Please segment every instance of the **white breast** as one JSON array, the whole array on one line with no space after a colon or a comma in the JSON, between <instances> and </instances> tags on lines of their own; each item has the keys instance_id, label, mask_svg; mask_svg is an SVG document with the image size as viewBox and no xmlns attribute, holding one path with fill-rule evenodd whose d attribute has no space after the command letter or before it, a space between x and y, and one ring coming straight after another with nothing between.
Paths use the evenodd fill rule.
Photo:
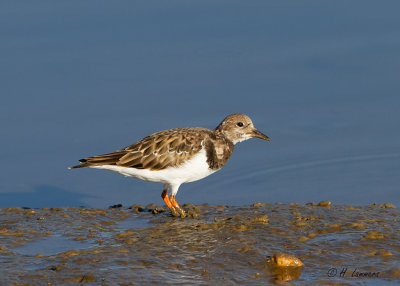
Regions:
<instances>
[{"instance_id":1,"label":"white breast","mask_svg":"<svg viewBox=\"0 0 400 286\"><path fill-rule=\"evenodd\" d=\"M153 182L158 182L171 185L179 185L183 183L192 182L203 178L215 172L217 170L211 170L208 165L206 161L206 153L203 148L200 152L179 167L170 167L163 170L158 170L138 169L113 165L93 166L90 168L104 169L113 171L129 177L134 177L143 180Z\"/></svg>"}]
</instances>

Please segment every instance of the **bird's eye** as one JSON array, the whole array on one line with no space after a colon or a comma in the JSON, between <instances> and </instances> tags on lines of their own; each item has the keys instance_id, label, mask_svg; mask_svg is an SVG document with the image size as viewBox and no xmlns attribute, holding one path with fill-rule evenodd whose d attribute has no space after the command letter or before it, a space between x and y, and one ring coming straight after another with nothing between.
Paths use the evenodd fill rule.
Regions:
<instances>
[{"instance_id":1,"label":"bird's eye","mask_svg":"<svg viewBox=\"0 0 400 286\"><path fill-rule=\"evenodd\" d=\"M238 121L237 126L242 127L245 125L241 122L239 122Z\"/></svg>"}]
</instances>

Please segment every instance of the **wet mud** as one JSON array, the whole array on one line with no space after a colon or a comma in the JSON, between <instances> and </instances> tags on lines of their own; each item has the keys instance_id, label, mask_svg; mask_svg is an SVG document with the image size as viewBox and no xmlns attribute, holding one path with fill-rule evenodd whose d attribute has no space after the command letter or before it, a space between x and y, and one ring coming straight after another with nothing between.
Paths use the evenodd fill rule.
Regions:
<instances>
[{"instance_id":1,"label":"wet mud","mask_svg":"<svg viewBox=\"0 0 400 286\"><path fill-rule=\"evenodd\" d=\"M118 205L105 209L75 208L58 208L28 209L14 208L0 209L0 285L71 285L79 283L90 285L264 285L272 284L307 285L368 285L400 283L400 259L399 210L390 204L357 207L338 205L326 201L318 203L275 205L258 203L248 206L183 205L188 216L184 219L173 217L164 207L152 205L123 207Z\"/></svg>"}]
</instances>

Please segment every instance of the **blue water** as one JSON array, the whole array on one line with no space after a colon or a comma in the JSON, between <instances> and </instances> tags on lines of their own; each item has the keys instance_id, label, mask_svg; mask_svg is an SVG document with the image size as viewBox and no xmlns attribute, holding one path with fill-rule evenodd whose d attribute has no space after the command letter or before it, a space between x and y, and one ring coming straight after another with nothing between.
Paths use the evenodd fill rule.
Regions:
<instances>
[{"instance_id":1,"label":"blue water","mask_svg":"<svg viewBox=\"0 0 400 286\"><path fill-rule=\"evenodd\" d=\"M54 255L74 249L85 249L95 245L95 242L90 240L88 241L79 241L73 240L61 235L52 235L52 236L44 238L39 239L33 242L17 248L13 249L14 252L24 255L30 256L34 256L40 254L47 256Z\"/></svg>"},{"instance_id":2,"label":"blue water","mask_svg":"<svg viewBox=\"0 0 400 286\"><path fill-rule=\"evenodd\" d=\"M226 167L206 179L181 186L178 196L180 202L239 205L257 202L301 202L330 200L334 203L361 205L377 202L389 202L400 205L400 82L400 1L166 1L44 1L3 1L0 5L0 123L1 137L0 207L17 206L39 207L72 206L106 207L113 204L154 203L161 204L161 185L144 182L99 170L66 170L82 157L110 152L130 144L153 132L174 127L197 126L213 128L229 113L247 113L258 129L272 138L271 143L255 139L239 144Z\"/></svg>"}]
</instances>

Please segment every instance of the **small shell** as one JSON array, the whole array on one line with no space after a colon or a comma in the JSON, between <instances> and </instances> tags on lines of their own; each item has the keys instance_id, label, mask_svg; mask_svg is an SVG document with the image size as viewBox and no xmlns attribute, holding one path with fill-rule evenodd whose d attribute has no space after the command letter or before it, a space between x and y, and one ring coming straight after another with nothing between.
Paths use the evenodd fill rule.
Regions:
<instances>
[{"instance_id":1,"label":"small shell","mask_svg":"<svg viewBox=\"0 0 400 286\"><path fill-rule=\"evenodd\" d=\"M283 253L276 253L270 258L269 262L273 264L278 267L299 267L303 266L303 263L297 257Z\"/></svg>"}]
</instances>

